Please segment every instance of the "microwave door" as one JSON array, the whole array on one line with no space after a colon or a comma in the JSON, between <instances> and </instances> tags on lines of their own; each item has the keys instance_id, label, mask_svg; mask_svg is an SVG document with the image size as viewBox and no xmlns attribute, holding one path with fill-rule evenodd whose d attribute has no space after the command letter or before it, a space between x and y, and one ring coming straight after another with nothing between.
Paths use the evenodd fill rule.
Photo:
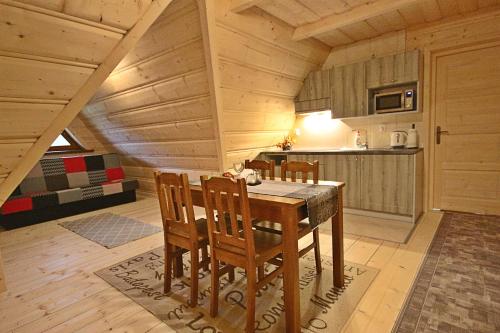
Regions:
<instances>
[{"instance_id":1,"label":"microwave door","mask_svg":"<svg viewBox=\"0 0 500 333\"><path fill-rule=\"evenodd\" d=\"M389 93L376 95L375 100L375 109L377 113L394 112L403 110L404 102L403 94L399 92L395 93Z\"/></svg>"}]
</instances>

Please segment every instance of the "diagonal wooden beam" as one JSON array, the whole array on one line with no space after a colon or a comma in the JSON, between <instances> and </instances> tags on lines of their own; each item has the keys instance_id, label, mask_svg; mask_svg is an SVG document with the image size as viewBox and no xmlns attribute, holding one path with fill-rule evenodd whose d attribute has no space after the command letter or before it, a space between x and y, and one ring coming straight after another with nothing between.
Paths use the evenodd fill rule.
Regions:
<instances>
[{"instance_id":1,"label":"diagonal wooden beam","mask_svg":"<svg viewBox=\"0 0 500 333\"><path fill-rule=\"evenodd\" d=\"M233 0L231 4L231 11L236 12L234 13L239 13L250 8L254 6L258 6L266 2L269 2L269 0Z\"/></svg>"},{"instance_id":2,"label":"diagonal wooden beam","mask_svg":"<svg viewBox=\"0 0 500 333\"><path fill-rule=\"evenodd\" d=\"M117 44L110 53L88 79L66 106L33 145L16 167L8 176L0 187L0 205L4 202L15 188L22 180L36 163L45 153L55 139L71 122L93 96L97 90L118 64L136 44L138 40L142 37L147 30L173 0L154 0L140 19L136 23Z\"/></svg>"},{"instance_id":3,"label":"diagonal wooden beam","mask_svg":"<svg viewBox=\"0 0 500 333\"><path fill-rule=\"evenodd\" d=\"M346 12L330 15L320 20L297 27L294 32L292 39L296 41L301 40L347 26L388 12L393 11L408 5L415 3L420 0L371 0L361 5L357 6Z\"/></svg>"}]
</instances>

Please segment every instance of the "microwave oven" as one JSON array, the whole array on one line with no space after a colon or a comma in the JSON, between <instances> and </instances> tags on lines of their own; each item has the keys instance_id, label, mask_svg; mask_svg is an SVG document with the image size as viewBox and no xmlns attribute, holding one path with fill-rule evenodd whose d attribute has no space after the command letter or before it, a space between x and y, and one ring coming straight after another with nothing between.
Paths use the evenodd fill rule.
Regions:
<instances>
[{"instance_id":1,"label":"microwave oven","mask_svg":"<svg viewBox=\"0 0 500 333\"><path fill-rule=\"evenodd\" d=\"M415 89L393 89L387 90L382 90L374 94L374 112L377 114L396 112L409 111L416 110L416 93Z\"/></svg>"}]
</instances>

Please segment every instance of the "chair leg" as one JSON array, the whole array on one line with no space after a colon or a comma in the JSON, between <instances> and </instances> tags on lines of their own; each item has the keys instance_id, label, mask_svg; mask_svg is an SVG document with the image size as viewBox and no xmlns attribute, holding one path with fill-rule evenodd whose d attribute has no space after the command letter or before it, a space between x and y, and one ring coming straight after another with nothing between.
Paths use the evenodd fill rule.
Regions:
<instances>
[{"instance_id":1,"label":"chair leg","mask_svg":"<svg viewBox=\"0 0 500 333\"><path fill-rule=\"evenodd\" d=\"M192 307L196 307L197 303L198 295L198 281L199 259L199 255L198 250L192 250L190 251L191 255L191 285L190 306Z\"/></svg>"},{"instance_id":2,"label":"chair leg","mask_svg":"<svg viewBox=\"0 0 500 333\"><path fill-rule=\"evenodd\" d=\"M246 305L247 309L246 310L247 314L246 323L246 333L254 332L255 326L255 317L256 295L257 290L256 271L254 266L253 269L247 269L247 300Z\"/></svg>"},{"instance_id":3,"label":"chair leg","mask_svg":"<svg viewBox=\"0 0 500 333\"><path fill-rule=\"evenodd\" d=\"M178 247L174 247L176 251L175 264L175 277L177 277L178 278L183 276L183 262L182 249Z\"/></svg>"},{"instance_id":4,"label":"chair leg","mask_svg":"<svg viewBox=\"0 0 500 333\"><path fill-rule=\"evenodd\" d=\"M219 285L219 264L218 260L215 260L212 253L211 262L211 283L210 314L212 317L216 317L218 313L218 307Z\"/></svg>"},{"instance_id":5,"label":"chair leg","mask_svg":"<svg viewBox=\"0 0 500 333\"><path fill-rule=\"evenodd\" d=\"M264 267L262 266L258 266L257 270L258 274L258 281L261 281L264 277L265 276L264 273Z\"/></svg>"},{"instance_id":6,"label":"chair leg","mask_svg":"<svg viewBox=\"0 0 500 333\"><path fill-rule=\"evenodd\" d=\"M230 283L234 282L235 278L235 268L236 267L232 266L228 273L228 278Z\"/></svg>"},{"instance_id":7,"label":"chair leg","mask_svg":"<svg viewBox=\"0 0 500 333\"><path fill-rule=\"evenodd\" d=\"M317 274L321 274L322 270L321 262L320 245L319 228L315 228L313 231L314 250L315 258L316 270Z\"/></svg>"},{"instance_id":8,"label":"chair leg","mask_svg":"<svg viewBox=\"0 0 500 333\"><path fill-rule=\"evenodd\" d=\"M203 266L203 271L207 272L208 270L209 272L209 262L208 249L208 245L204 246L203 245L201 249L202 251L202 259L204 263Z\"/></svg>"},{"instance_id":9,"label":"chair leg","mask_svg":"<svg viewBox=\"0 0 500 333\"><path fill-rule=\"evenodd\" d=\"M172 249L172 245L168 244L165 244L165 251L164 272L164 292L165 294L169 292L170 292L171 288L172 268L172 262L173 258Z\"/></svg>"}]
</instances>

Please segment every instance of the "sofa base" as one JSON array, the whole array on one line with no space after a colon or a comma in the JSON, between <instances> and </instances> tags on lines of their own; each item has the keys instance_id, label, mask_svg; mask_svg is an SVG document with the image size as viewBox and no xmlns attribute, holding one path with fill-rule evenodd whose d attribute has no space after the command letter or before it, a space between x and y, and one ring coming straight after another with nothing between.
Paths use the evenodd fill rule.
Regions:
<instances>
[{"instance_id":1,"label":"sofa base","mask_svg":"<svg viewBox=\"0 0 500 333\"><path fill-rule=\"evenodd\" d=\"M117 205L128 203L136 201L136 195L135 190L100 197L73 202L60 205L44 209L21 212L5 215L0 215L0 225L8 230L61 218L87 212L110 207Z\"/></svg>"}]
</instances>

